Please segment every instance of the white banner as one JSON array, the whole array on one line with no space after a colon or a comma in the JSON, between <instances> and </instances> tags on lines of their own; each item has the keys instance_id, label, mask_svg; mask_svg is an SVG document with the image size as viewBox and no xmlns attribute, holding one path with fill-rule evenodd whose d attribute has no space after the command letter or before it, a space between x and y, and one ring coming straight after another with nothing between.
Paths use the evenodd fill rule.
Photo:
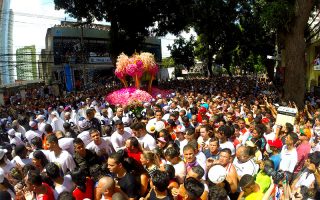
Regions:
<instances>
[{"instance_id":1,"label":"white banner","mask_svg":"<svg viewBox=\"0 0 320 200\"><path fill-rule=\"evenodd\" d=\"M99 64L100 63L110 63L112 62L110 57L89 57L89 63Z\"/></svg>"}]
</instances>

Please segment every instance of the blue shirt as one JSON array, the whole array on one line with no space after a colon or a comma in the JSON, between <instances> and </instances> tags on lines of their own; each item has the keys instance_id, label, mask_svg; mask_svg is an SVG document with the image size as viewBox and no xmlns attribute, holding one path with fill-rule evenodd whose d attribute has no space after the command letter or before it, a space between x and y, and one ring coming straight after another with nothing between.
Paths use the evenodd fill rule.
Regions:
<instances>
[{"instance_id":1,"label":"blue shirt","mask_svg":"<svg viewBox=\"0 0 320 200\"><path fill-rule=\"evenodd\" d=\"M272 155L270 158L270 160L272 160L274 164L274 168L277 172L278 170L281 159L281 155L279 154L275 154L277 155Z\"/></svg>"}]
</instances>

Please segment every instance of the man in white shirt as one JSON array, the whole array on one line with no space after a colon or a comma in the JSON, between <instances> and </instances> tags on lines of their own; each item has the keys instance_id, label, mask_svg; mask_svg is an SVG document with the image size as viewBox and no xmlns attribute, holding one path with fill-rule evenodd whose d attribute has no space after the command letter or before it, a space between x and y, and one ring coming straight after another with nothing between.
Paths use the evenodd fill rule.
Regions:
<instances>
[{"instance_id":1,"label":"man in white shirt","mask_svg":"<svg viewBox=\"0 0 320 200\"><path fill-rule=\"evenodd\" d=\"M17 135L21 139L23 140L25 137L25 135L26 131L24 127L19 124L18 120L14 120L12 123L12 127L17 133L21 133L20 134L19 136Z\"/></svg>"},{"instance_id":2,"label":"man in white shirt","mask_svg":"<svg viewBox=\"0 0 320 200\"><path fill-rule=\"evenodd\" d=\"M298 160L298 155L295 147L295 143L298 141L298 137L297 134L293 133L290 133L286 136L285 141L286 145L283 146L281 153L281 159L279 167L279 171L280 170L287 172L293 173L293 172Z\"/></svg>"},{"instance_id":3,"label":"man in white shirt","mask_svg":"<svg viewBox=\"0 0 320 200\"><path fill-rule=\"evenodd\" d=\"M240 180L243 175L248 174L253 176L257 173L259 169L259 165L257 165L251 157L250 158L249 151L250 151L248 147L244 146L240 146L237 150L235 160L234 158L233 164L235 168L238 175L238 180Z\"/></svg>"},{"instance_id":4,"label":"man in white shirt","mask_svg":"<svg viewBox=\"0 0 320 200\"><path fill-rule=\"evenodd\" d=\"M47 123L46 124L44 115L38 115L36 119L38 122L38 128L40 132L45 133L45 126Z\"/></svg>"},{"instance_id":5,"label":"man in white shirt","mask_svg":"<svg viewBox=\"0 0 320 200\"><path fill-rule=\"evenodd\" d=\"M148 134L146 130L146 126L144 123L140 122L137 122L133 124L132 123L131 127L133 134L138 140L144 150L152 150L156 148L156 142L154 138L149 134Z\"/></svg>"},{"instance_id":6,"label":"man in white shirt","mask_svg":"<svg viewBox=\"0 0 320 200\"><path fill-rule=\"evenodd\" d=\"M64 174L65 174L69 171L73 171L74 170L76 166L74 161L72 157L67 151L63 150L59 147L58 138L53 134L51 134L47 136L46 145L50 151L49 156L49 161L52 162L53 162L59 166Z\"/></svg>"},{"instance_id":7,"label":"man in white shirt","mask_svg":"<svg viewBox=\"0 0 320 200\"><path fill-rule=\"evenodd\" d=\"M91 151L96 153L101 159L103 161L107 160L108 156L114 152L116 152L115 151L110 141L109 140L105 140L101 138L99 130L93 129L91 130L90 131L90 137L92 138L92 142L89 143L86 147L86 149L91 150Z\"/></svg>"},{"instance_id":8,"label":"man in white shirt","mask_svg":"<svg viewBox=\"0 0 320 200\"><path fill-rule=\"evenodd\" d=\"M8 132L8 137L10 141L10 144L16 146L21 144L24 145L24 143L20 138L16 136L16 133L14 129L10 129Z\"/></svg>"},{"instance_id":9,"label":"man in white shirt","mask_svg":"<svg viewBox=\"0 0 320 200\"><path fill-rule=\"evenodd\" d=\"M169 147L165 152L165 156L166 160L172 164L175 169L175 176L180 184L182 184L186 175L186 167L185 162L181 159L180 154L180 153L177 149L173 147Z\"/></svg>"},{"instance_id":10,"label":"man in white shirt","mask_svg":"<svg viewBox=\"0 0 320 200\"><path fill-rule=\"evenodd\" d=\"M52 111L54 112L50 112L52 113L50 114L52 118L51 125L53 129L53 133L54 132L59 130L62 131L64 130L63 126L64 122L59 116L59 115L56 111Z\"/></svg>"},{"instance_id":11,"label":"man in white shirt","mask_svg":"<svg viewBox=\"0 0 320 200\"><path fill-rule=\"evenodd\" d=\"M131 137L131 134L128 132L124 130L124 125L122 121L121 120L117 120L115 123L116 130L111 136L111 142L115 151L118 151L125 148L125 143L127 139Z\"/></svg>"},{"instance_id":12,"label":"man in white shirt","mask_svg":"<svg viewBox=\"0 0 320 200\"><path fill-rule=\"evenodd\" d=\"M226 125L223 125L219 127L217 133L215 134L216 136L219 140L219 144L221 149L227 148L231 150L233 156L235 153L235 149L233 143L227 140L232 136L230 135L232 135L230 126Z\"/></svg>"}]
</instances>

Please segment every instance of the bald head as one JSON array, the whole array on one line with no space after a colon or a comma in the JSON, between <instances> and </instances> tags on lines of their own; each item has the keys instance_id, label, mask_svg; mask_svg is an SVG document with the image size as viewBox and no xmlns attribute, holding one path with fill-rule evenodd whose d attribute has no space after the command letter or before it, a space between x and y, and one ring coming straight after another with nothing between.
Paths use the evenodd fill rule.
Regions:
<instances>
[{"instance_id":1,"label":"bald head","mask_svg":"<svg viewBox=\"0 0 320 200\"><path fill-rule=\"evenodd\" d=\"M105 176L107 177L103 177L99 180L98 185L97 187L101 188L101 193L106 197L111 197L113 195L115 188L115 182L113 178L109 177Z\"/></svg>"},{"instance_id":2,"label":"bald head","mask_svg":"<svg viewBox=\"0 0 320 200\"><path fill-rule=\"evenodd\" d=\"M247 162L250 158L250 149L248 147L244 146L240 146L240 148L239 146L236 152L236 156L239 161L243 163Z\"/></svg>"}]
</instances>

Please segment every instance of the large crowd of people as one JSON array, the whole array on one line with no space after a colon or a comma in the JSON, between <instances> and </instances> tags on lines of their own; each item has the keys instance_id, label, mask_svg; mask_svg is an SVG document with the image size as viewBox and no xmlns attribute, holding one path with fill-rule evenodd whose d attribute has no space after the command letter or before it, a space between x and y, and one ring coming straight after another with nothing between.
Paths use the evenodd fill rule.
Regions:
<instances>
[{"instance_id":1,"label":"large crowd of people","mask_svg":"<svg viewBox=\"0 0 320 200\"><path fill-rule=\"evenodd\" d=\"M283 102L280 94L271 83L254 78L242 77L217 77L209 79L194 79L159 82L158 87L173 92L166 96L157 95L151 102L143 102L143 108L139 109L120 105L109 105L104 98L107 92L119 86L113 81L103 85L96 85L89 90L65 95L59 95L49 89L44 90L36 89L28 91L26 99L13 98L9 104L0 107L0 199L37 200L127 199L146 200L174 199L197 200L226 200L313 199L320 199L320 142L320 100L310 94L306 98L306 104L304 110L299 110L294 102ZM291 107L297 111L295 123L276 124L278 106Z\"/></svg>"}]
</instances>

